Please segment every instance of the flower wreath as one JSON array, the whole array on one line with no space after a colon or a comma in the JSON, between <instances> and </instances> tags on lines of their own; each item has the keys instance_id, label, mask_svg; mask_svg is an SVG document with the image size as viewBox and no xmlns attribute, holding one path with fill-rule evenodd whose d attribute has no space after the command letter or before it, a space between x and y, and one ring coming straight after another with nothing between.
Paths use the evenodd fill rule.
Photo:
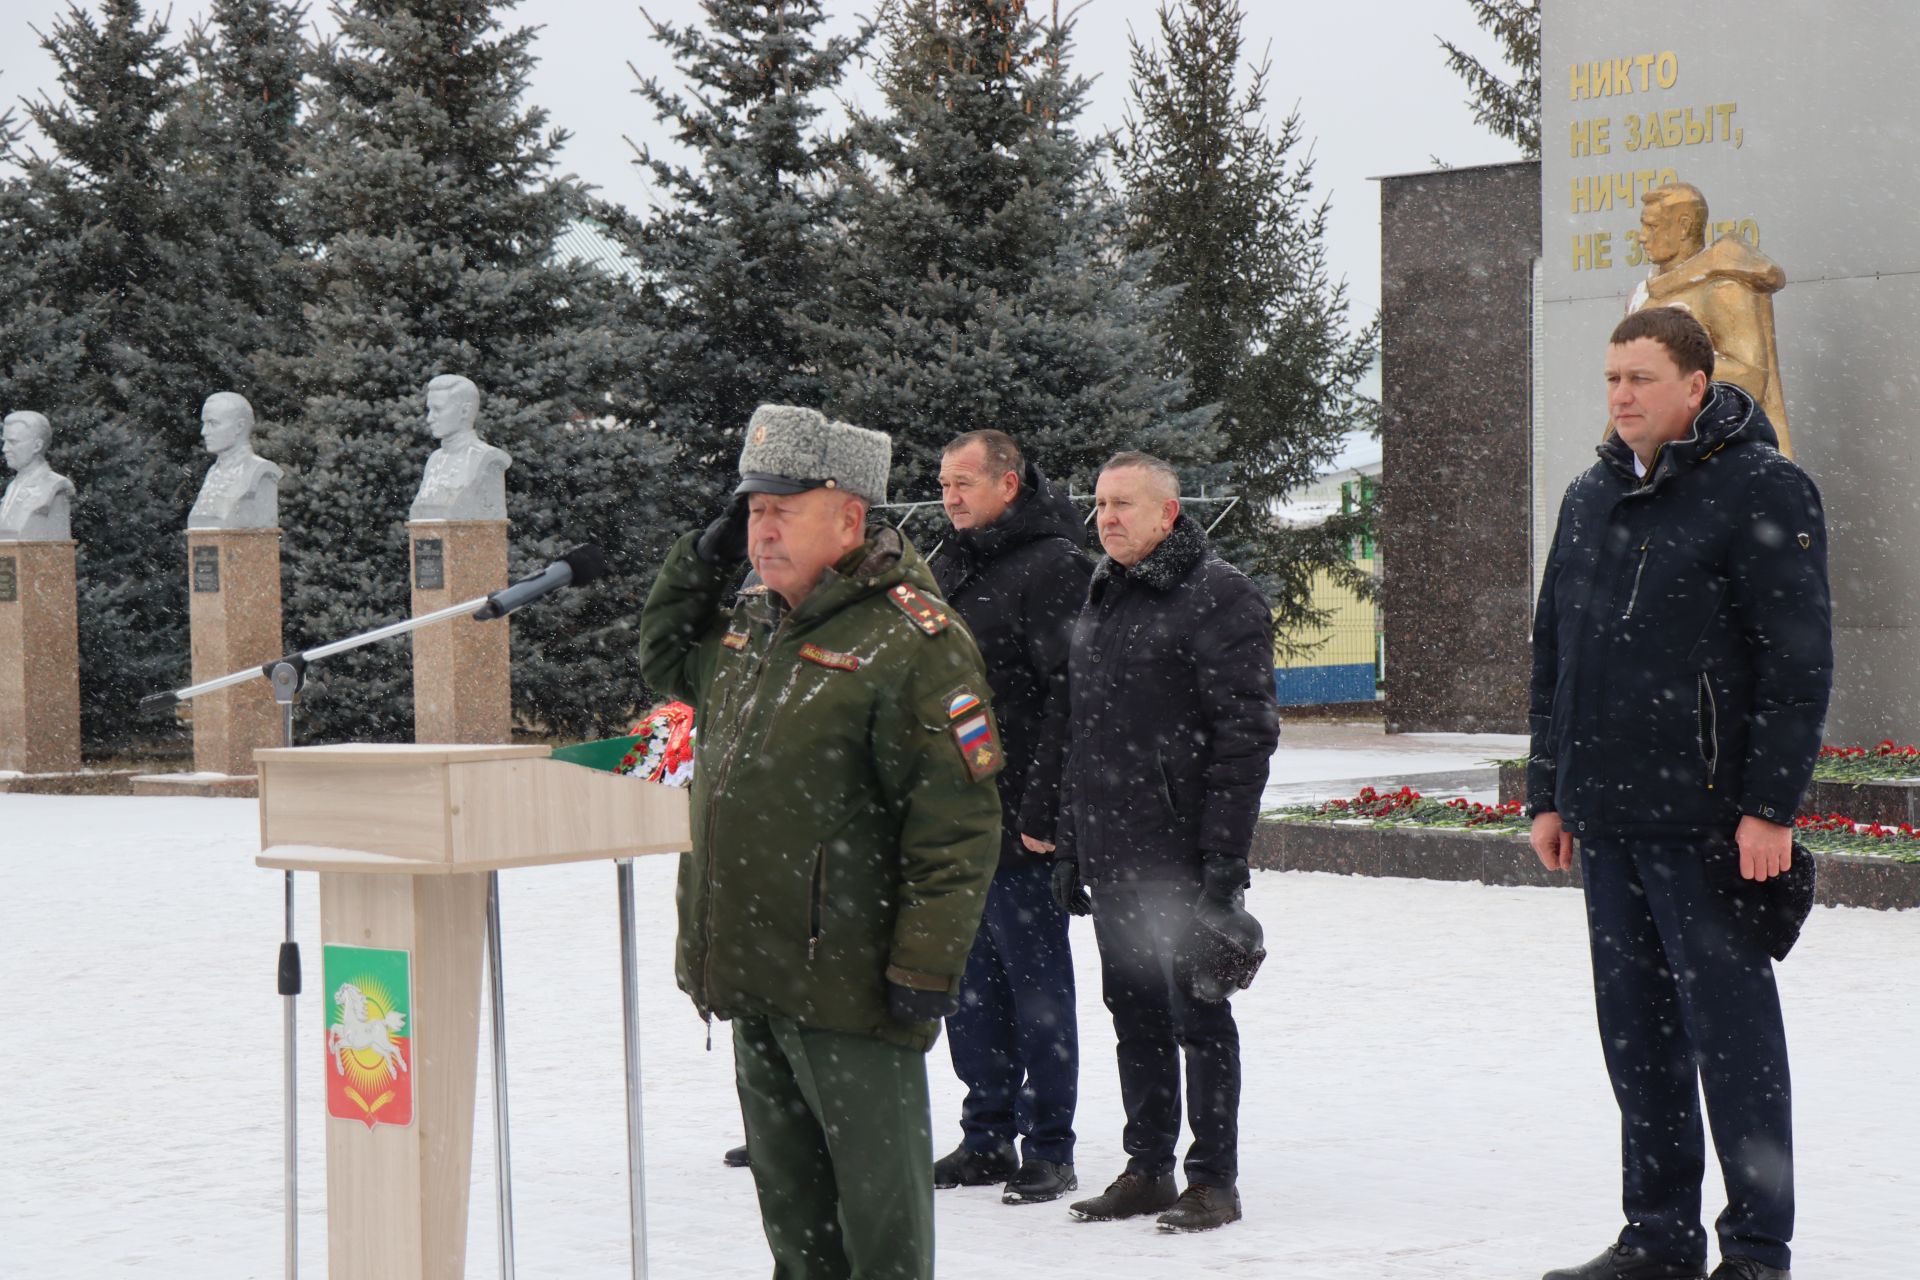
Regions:
<instances>
[{"instance_id":1,"label":"flower wreath","mask_svg":"<svg viewBox=\"0 0 1920 1280\"><path fill-rule=\"evenodd\" d=\"M677 787L686 786L691 781L694 759L694 710L685 703L676 701L664 704L651 711L633 727L635 742L614 772Z\"/></svg>"}]
</instances>

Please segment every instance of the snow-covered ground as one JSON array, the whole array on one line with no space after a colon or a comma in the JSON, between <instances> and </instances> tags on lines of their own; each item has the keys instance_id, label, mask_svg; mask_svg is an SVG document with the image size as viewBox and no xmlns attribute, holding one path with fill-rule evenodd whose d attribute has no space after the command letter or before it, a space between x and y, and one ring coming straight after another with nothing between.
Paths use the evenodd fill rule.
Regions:
<instances>
[{"instance_id":1,"label":"snow-covered ground","mask_svg":"<svg viewBox=\"0 0 1920 1280\"><path fill-rule=\"evenodd\" d=\"M1412 1278L1523 1279L1594 1253L1616 1228L1615 1115L1592 1026L1580 898L1571 891L1260 873L1250 894L1274 953L1255 988L1238 1002L1246 1064L1242 1151L1246 1221L1211 1236L1165 1237L1147 1223L1075 1224L1060 1206L1006 1207L987 1189L938 1193L941 1276ZM0 796L0 1031L11 1078L0 1158L0 1276L274 1277L281 1273L280 1007L271 976L281 920L281 876L252 867L259 831L250 801ZM517 1253L522 1276L611 1277L628 1275L614 870L589 864L508 873L503 880ZM1795 1054L1800 1186L1799 1273L1829 1280L1908 1280L1920 1231L1920 1114L1911 1077L1920 1055L1920 915L1822 909L1781 974ZM671 983L671 858L639 862L648 1202L653 1277L758 1276L769 1271L748 1174L723 1168L718 1155L740 1135L725 1035L706 1052L703 1027ZM1090 929L1075 922L1083 1052L1079 1168L1094 1190L1122 1167L1118 1092ZM309 992L302 1000L302 1274L325 1275L316 903L312 877L300 878L299 916ZM496 1274L487 1070L482 1055L468 1274ZM939 1149L956 1141L959 1094L942 1043L929 1058Z\"/></svg>"}]
</instances>

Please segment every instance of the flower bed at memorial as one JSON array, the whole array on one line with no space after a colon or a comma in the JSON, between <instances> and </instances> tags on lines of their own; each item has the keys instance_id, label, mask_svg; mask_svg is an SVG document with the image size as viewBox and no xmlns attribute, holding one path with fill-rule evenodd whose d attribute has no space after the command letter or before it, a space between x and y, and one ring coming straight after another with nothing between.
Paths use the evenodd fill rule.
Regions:
<instances>
[{"instance_id":1,"label":"flower bed at memorial","mask_svg":"<svg viewBox=\"0 0 1920 1280\"><path fill-rule=\"evenodd\" d=\"M1857 746L1822 746L1812 775L1819 781L1854 782L1920 778L1920 746L1898 745L1891 739L1885 739L1872 748Z\"/></svg>"},{"instance_id":2,"label":"flower bed at memorial","mask_svg":"<svg viewBox=\"0 0 1920 1280\"><path fill-rule=\"evenodd\" d=\"M1265 816L1276 821L1326 822L1362 822L1381 827L1404 826L1451 828L1484 828L1524 832L1529 825L1519 801L1488 805L1459 798L1444 800L1428 799L1408 786L1383 793L1370 786L1361 788L1353 797L1333 799L1319 805L1294 806L1271 811Z\"/></svg>"},{"instance_id":3,"label":"flower bed at memorial","mask_svg":"<svg viewBox=\"0 0 1920 1280\"><path fill-rule=\"evenodd\" d=\"M1531 825L1519 800L1489 805L1460 798L1430 799L1409 787L1385 791L1363 786L1354 796L1270 811L1262 817L1277 822L1359 826L1378 828L1476 829L1508 835L1524 834ZM1819 852L1865 855L1905 863L1920 863L1920 829L1909 823L1862 822L1841 814L1805 815L1795 820L1796 838L1809 849Z\"/></svg>"},{"instance_id":4,"label":"flower bed at memorial","mask_svg":"<svg viewBox=\"0 0 1920 1280\"><path fill-rule=\"evenodd\" d=\"M1814 851L1862 854L1884 857L1901 862L1920 863L1920 830L1908 823L1884 824L1879 822L1861 823L1840 814L1820 815L1808 814L1795 819L1796 839Z\"/></svg>"}]
</instances>

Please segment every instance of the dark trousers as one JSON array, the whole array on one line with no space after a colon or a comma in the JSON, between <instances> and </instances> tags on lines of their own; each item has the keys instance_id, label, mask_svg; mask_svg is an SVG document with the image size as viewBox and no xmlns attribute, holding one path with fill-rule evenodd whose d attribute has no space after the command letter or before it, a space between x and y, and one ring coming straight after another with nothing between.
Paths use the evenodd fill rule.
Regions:
<instances>
[{"instance_id":1,"label":"dark trousers","mask_svg":"<svg viewBox=\"0 0 1920 1280\"><path fill-rule=\"evenodd\" d=\"M1073 1121L1077 1100L1078 1052L1075 988L1066 916L1050 892L1051 862L1040 857L1002 864L991 883L980 928L970 953L960 993L960 1009L946 1020L955 1075L969 1087L962 1109L963 1146L985 1153L1012 1145L1017 1134L1023 1136L1023 1158L1072 1163L1074 1143Z\"/></svg>"},{"instance_id":2,"label":"dark trousers","mask_svg":"<svg viewBox=\"0 0 1920 1280\"><path fill-rule=\"evenodd\" d=\"M783 1018L741 1017L733 1021L736 1081L765 1234L775 1262L774 1280L932 1280L934 1231L929 1110L924 1054L867 1036L809 1029Z\"/></svg>"},{"instance_id":3,"label":"dark trousers","mask_svg":"<svg viewBox=\"0 0 1920 1280\"><path fill-rule=\"evenodd\" d=\"M1705 1156L1699 1097L1703 1094L1728 1200L1716 1223L1722 1257L1746 1257L1787 1269L1794 1214L1790 1087L1785 1033L1769 955L1738 921L1732 904L1762 888L1739 878L1737 850L1729 837L1688 843L1598 840L1581 842L1598 1019L1605 1060L1622 1118L1624 1242L1679 1263L1703 1263L1707 1242L1700 1222Z\"/></svg>"},{"instance_id":4,"label":"dark trousers","mask_svg":"<svg viewBox=\"0 0 1920 1280\"><path fill-rule=\"evenodd\" d=\"M1174 948L1188 927L1199 892L1199 884L1142 882L1121 886L1100 885L1093 890L1093 918L1101 959L1104 1001L1113 1018L1120 1085L1126 1118L1123 1142L1130 1172L1155 1178L1173 1171L1180 1125L1182 1056L1185 1064L1188 1123L1193 1137L1184 1164L1188 1182L1230 1188L1237 1180L1237 1116L1241 1086L1239 1035L1228 1003L1208 1004L1193 1000L1178 988L1173 975Z\"/></svg>"}]
</instances>

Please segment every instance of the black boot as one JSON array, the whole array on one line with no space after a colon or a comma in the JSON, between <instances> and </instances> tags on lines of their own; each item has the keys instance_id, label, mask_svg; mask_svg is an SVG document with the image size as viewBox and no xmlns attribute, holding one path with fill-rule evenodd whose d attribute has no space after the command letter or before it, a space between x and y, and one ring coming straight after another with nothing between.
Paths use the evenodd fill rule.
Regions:
<instances>
[{"instance_id":1,"label":"black boot","mask_svg":"<svg viewBox=\"0 0 1920 1280\"><path fill-rule=\"evenodd\" d=\"M1203 1184L1190 1184L1171 1209L1159 1216L1157 1223L1159 1230L1173 1232L1195 1232L1211 1230L1239 1220L1242 1216L1240 1199L1236 1188L1211 1186Z\"/></svg>"},{"instance_id":2,"label":"black boot","mask_svg":"<svg viewBox=\"0 0 1920 1280\"><path fill-rule=\"evenodd\" d=\"M1722 1262L1710 1273L1709 1280L1791 1280L1791 1271L1774 1268L1750 1258L1723 1258Z\"/></svg>"},{"instance_id":3,"label":"black boot","mask_svg":"<svg viewBox=\"0 0 1920 1280\"><path fill-rule=\"evenodd\" d=\"M727 1167L736 1168L750 1167L750 1163L747 1146L743 1144L723 1152L723 1162Z\"/></svg>"},{"instance_id":4,"label":"black boot","mask_svg":"<svg viewBox=\"0 0 1920 1280\"><path fill-rule=\"evenodd\" d=\"M1084 1221L1108 1221L1164 1211L1179 1199L1175 1183L1171 1173L1150 1179L1127 1170L1122 1173L1101 1195L1074 1203L1069 1208L1070 1215Z\"/></svg>"},{"instance_id":5,"label":"black boot","mask_svg":"<svg viewBox=\"0 0 1920 1280\"><path fill-rule=\"evenodd\" d=\"M1078 1182L1072 1164L1035 1159L1030 1159L1023 1163L1004 1189L1002 1199L1006 1204L1027 1204L1047 1202L1059 1199L1068 1192L1078 1189Z\"/></svg>"},{"instance_id":6,"label":"black boot","mask_svg":"<svg viewBox=\"0 0 1920 1280\"><path fill-rule=\"evenodd\" d=\"M1626 1246L1616 1242L1600 1255L1580 1266L1550 1271L1544 1275L1543 1280L1706 1280L1703 1266L1656 1259L1639 1249Z\"/></svg>"},{"instance_id":7,"label":"black boot","mask_svg":"<svg viewBox=\"0 0 1920 1280\"><path fill-rule=\"evenodd\" d=\"M943 1189L964 1186L1003 1184L1017 1172L1020 1163L1011 1144L988 1153L973 1151L963 1145L935 1162L933 1168L933 1186Z\"/></svg>"}]
</instances>

